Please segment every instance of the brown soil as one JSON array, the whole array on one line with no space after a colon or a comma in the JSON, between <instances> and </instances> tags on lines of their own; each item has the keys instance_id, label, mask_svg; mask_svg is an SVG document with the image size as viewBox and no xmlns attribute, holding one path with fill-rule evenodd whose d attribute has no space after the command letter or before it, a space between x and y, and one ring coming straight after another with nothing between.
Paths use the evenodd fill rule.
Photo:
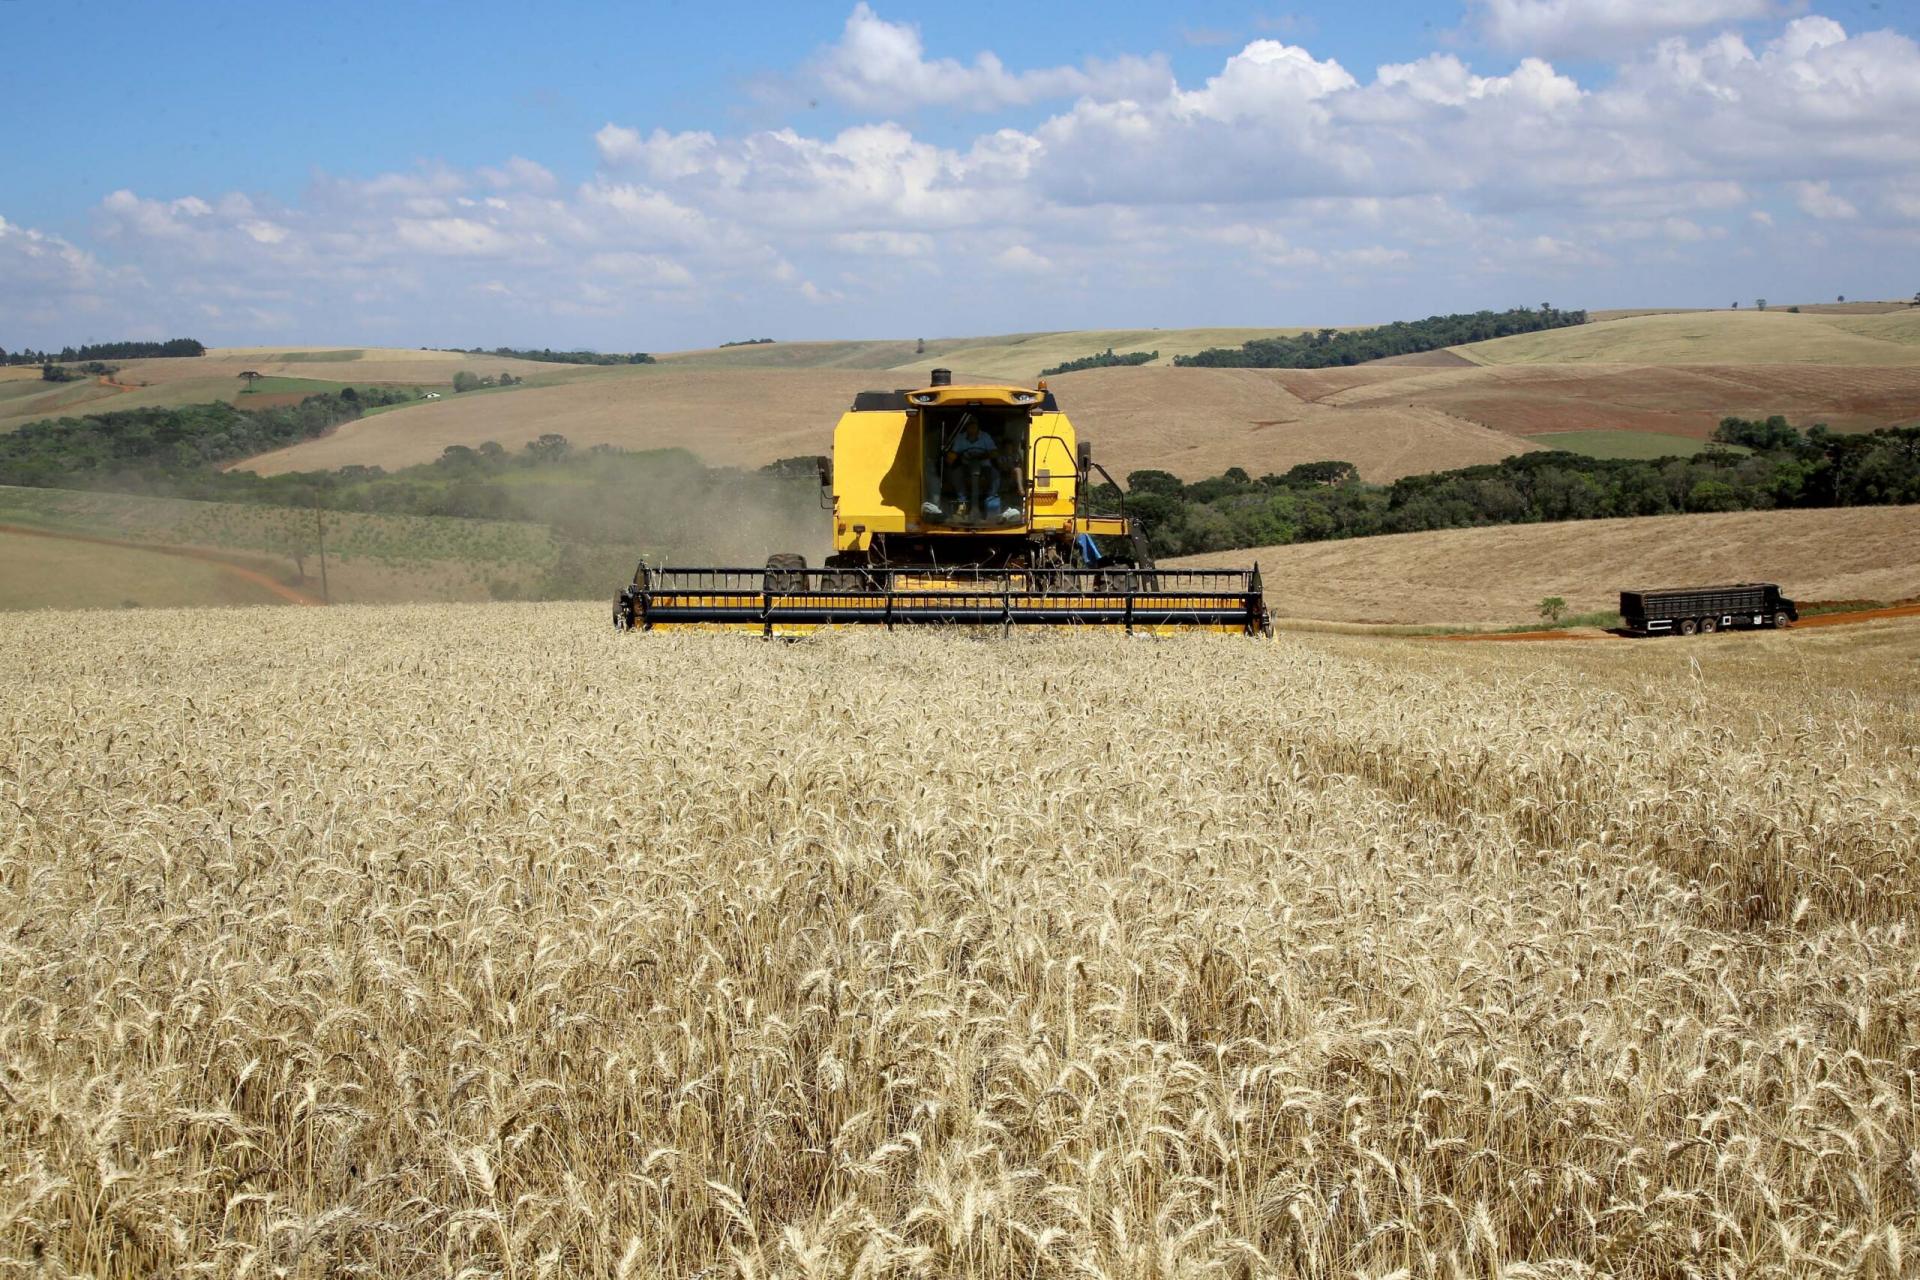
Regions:
<instances>
[{"instance_id":1,"label":"brown soil","mask_svg":"<svg viewBox=\"0 0 1920 1280\"><path fill-rule=\"evenodd\" d=\"M195 560L217 566L226 572L266 591L289 603L306 606L321 606L323 601L288 585L255 568L227 555L195 548L161 546L143 542L98 536L67 533L11 524L0 524L0 532L15 535L125 548Z\"/></svg>"}]
</instances>

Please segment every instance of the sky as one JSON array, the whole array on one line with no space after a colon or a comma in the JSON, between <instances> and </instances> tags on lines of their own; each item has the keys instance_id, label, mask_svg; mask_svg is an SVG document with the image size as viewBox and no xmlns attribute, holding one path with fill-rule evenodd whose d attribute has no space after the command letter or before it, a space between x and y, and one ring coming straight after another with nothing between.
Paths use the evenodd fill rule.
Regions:
<instances>
[{"instance_id":1,"label":"sky","mask_svg":"<svg viewBox=\"0 0 1920 1280\"><path fill-rule=\"evenodd\" d=\"M681 349L749 338L944 337L1069 328L1336 325L1505 306L1716 306L1913 296L1920 274L1920 0L1482 0L1267 6L1196 0L1177 6L975 3L410 5L23 4L0 0L9 53L0 82L0 347L191 335L213 345L582 346L609 351Z\"/></svg>"}]
</instances>

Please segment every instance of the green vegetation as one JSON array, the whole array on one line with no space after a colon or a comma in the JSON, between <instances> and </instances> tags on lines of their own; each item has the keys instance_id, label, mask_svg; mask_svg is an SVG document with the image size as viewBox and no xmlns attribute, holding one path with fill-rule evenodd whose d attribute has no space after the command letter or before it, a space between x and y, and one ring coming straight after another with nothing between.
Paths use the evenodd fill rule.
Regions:
<instances>
[{"instance_id":1,"label":"green vegetation","mask_svg":"<svg viewBox=\"0 0 1920 1280\"><path fill-rule=\"evenodd\" d=\"M601 353L583 350L560 351L544 348L536 350L505 347L497 347L490 350L477 347L469 349L449 348L440 349L475 355L492 355L539 362L591 365L655 364L654 356L646 353Z\"/></svg>"},{"instance_id":2,"label":"green vegetation","mask_svg":"<svg viewBox=\"0 0 1920 1280\"><path fill-rule=\"evenodd\" d=\"M205 354L205 346L196 340L183 338L157 342L138 342L134 341L88 344L77 347L67 346L57 352L27 349L11 353L0 347L0 365L45 364L51 362L72 363L81 361L173 357L197 357Z\"/></svg>"},{"instance_id":3,"label":"green vegetation","mask_svg":"<svg viewBox=\"0 0 1920 1280\"><path fill-rule=\"evenodd\" d=\"M1145 365L1159 358L1158 350L1116 355L1112 347L1108 347L1103 353L1068 361L1040 370L1040 377L1105 367L1134 366Z\"/></svg>"},{"instance_id":4,"label":"green vegetation","mask_svg":"<svg viewBox=\"0 0 1920 1280\"><path fill-rule=\"evenodd\" d=\"M1802 433L1778 416L1761 421L1723 419L1714 444L1691 457L1644 460L1594 458L1566 452L1538 452L1513 456L1495 464L1406 477L1387 485L1366 484L1345 462L1315 463L1255 479L1239 468L1189 485L1164 471L1136 471L1127 477L1126 509L1139 518L1155 555L1170 556L1255 546L1437 529L1692 512L1920 503L1920 427L1885 428L1864 434L1836 434L1819 424ZM1095 502L1117 503L1119 495L1104 485Z\"/></svg>"},{"instance_id":5,"label":"green vegetation","mask_svg":"<svg viewBox=\"0 0 1920 1280\"><path fill-rule=\"evenodd\" d=\"M1691 455L1701 448L1700 441L1659 432L1616 429L1542 433L1527 438L1549 448L1597 458L1642 460Z\"/></svg>"},{"instance_id":6,"label":"green vegetation","mask_svg":"<svg viewBox=\"0 0 1920 1280\"><path fill-rule=\"evenodd\" d=\"M1586 311L1561 311L1544 302L1537 311L1521 308L1497 313L1489 311L1434 316L1418 321L1403 321L1368 329L1340 331L1326 327L1310 334L1255 339L1238 348L1211 348L1189 356L1174 356L1175 365L1206 367L1317 368L1354 365L1392 356L1419 353L1478 341L1587 323Z\"/></svg>"},{"instance_id":7,"label":"green vegetation","mask_svg":"<svg viewBox=\"0 0 1920 1280\"><path fill-rule=\"evenodd\" d=\"M364 349L342 349L326 351L288 351L275 354L269 358L276 363L343 363L361 360L365 353Z\"/></svg>"},{"instance_id":8,"label":"green vegetation","mask_svg":"<svg viewBox=\"0 0 1920 1280\"><path fill-rule=\"evenodd\" d=\"M257 375L249 378L249 385L241 392L242 396L260 394L277 394L281 395L303 393L307 395L338 394L347 389L348 384L335 381L278 375Z\"/></svg>"},{"instance_id":9,"label":"green vegetation","mask_svg":"<svg viewBox=\"0 0 1920 1280\"><path fill-rule=\"evenodd\" d=\"M744 346L767 345L772 345L776 341L771 338L755 338L757 339L740 340L720 343L720 348L727 348ZM924 341L919 344L919 351L924 351Z\"/></svg>"}]
</instances>

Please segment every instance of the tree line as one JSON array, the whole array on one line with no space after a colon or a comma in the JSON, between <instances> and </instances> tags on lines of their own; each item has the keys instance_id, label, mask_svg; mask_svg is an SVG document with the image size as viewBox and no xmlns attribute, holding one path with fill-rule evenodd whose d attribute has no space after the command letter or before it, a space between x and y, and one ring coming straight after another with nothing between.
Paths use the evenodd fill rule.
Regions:
<instances>
[{"instance_id":1,"label":"tree line","mask_svg":"<svg viewBox=\"0 0 1920 1280\"><path fill-rule=\"evenodd\" d=\"M1497 463L1411 476L1383 485L1365 483L1348 462L1319 462L1255 478L1239 467L1190 485L1163 471L1136 471L1127 476L1126 510L1139 519L1154 555L1171 556L1267 545L1451 528L1679 513L1920 503L1920 426L1885 428L1864 434L1834 433L1821 424L1801 432L1778 415L1764 420L1724 419L1710 444L1692 456L1649 460L1598 459L1565 452L1523 453ZM1095 503L1117 504L1121 494L1102 485Z\"/></svg>"},{"instance_id":2,"label":"tree line","mask_svg":"<svg viewBox=\"0 0 1920 1280\"><path fill-rule=\"evenodd\" d=\"M549 348L525 349L501 346L491 349L476 347L464 349L458 348L445 348L437 349L473 355L492 355L541 362L588 365L620 365L657 363L652 355L644 352L620 353L602 353L584 350L556 351Z\"/></svg>"},{"instance_id":3,"label":"tree line","mask_svg":"<svg viewBox=\"0 0 1920 1280\"><path fill-rule=\"evenodd\" d=\"M1158 359L1158 351L1140 352L1116 355L1111 345L1105 352L1073 360L1041 370L1039 376L1043 377L1096 368L1134 366L1144 365Z\"/></svg>"},{"instance_id":4,"label":"tree line","mask_svg":"<svg viewBox=\"0 0 1920 1280\"><path fill-rule=\"evenodd\" d=\"M1311 333L1255 339L1237 348L1209 348L1193 355L1175 356L1172 363L1181 367L1317 368L1353 365L1397 355L1415 354L1490 339L1587 323L1586 310L1563 311L1543 302L1538 310L1515 308L1502 312L1484 311L1431 316L1423 320L1401 321L1366 329L1342 330L1323 328Z\"/></svg>"},{"instance_id":5,"label":"tree line","mask_svg":"<svg viewBox=\"0 0 1920 1280\"><path fill-rule=\"evenodd\" d=\"M51 350L40 351L29 348L11 352L0 347L0 365L21 365L59 363L94 360L204 356L206 348L198 341L186 337L157 342L128 341L66 346L56 352Z\"/></svg>"}]
</instances>

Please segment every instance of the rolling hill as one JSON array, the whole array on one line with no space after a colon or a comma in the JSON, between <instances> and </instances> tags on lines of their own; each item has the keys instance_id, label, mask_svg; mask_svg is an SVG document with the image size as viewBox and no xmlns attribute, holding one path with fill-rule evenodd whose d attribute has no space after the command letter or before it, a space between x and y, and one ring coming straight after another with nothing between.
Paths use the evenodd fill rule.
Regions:
<instances>
[{"instance_id":1,"label":"rolling hill","mask_svg":"<svg viewBox=\"0 0 1920 1280\"><path fill-rule=\"evenodd\" d=\"M1894 600L1920 596L1920 506L1668 516L1452 530L1262 548L1183 558L1179 566L1206 567L1260 564L1275 617L1395 624L1513 625L1537 620L1536 605L1545 596L1562 596L1574 614L1612 610L1622 589L1723 581L1775 581L1798 600Z\"/></svg>"},{"instance_id":2,"label":"rolling hill","mask_svg":"<svg viewBox=\"0 0 1920 1280\"><path fill-rule=\"evenodd\" d=\"M1772 311L1724 311L1642 315L1508 337L1454 348L1455 353L1477 364L1550 364L1731 365L1784 363L1800 365L1873 366L1920 366L1920 307L1877 314Z\"/></svg>"},{"instance_id":3,"label":"rolling hill","mask_svg":"<svg viewBox=\"0 0 1920 1280\"><path fill-rule=\"evenodd\" d=\"M381 385L446 389L461 370L483 377L509 372L533 385L553 385L603 371L597 366L572 366L462 353L380 348L250 348L213 348L203 357L138 359L112 362L118 370L110 379L94 378L68 383L42 383L37 369L14 367L0 384L0 431L49 417L215 401L262 407L345 385ZM239 375L248 369L280 382L284 390L249 393Z\"/></svg>"},{"instance_id":4,"label":"rolling hill","mask_svg":"<svg viewBox=\"0 0 1920 1280\"><path fill-rule=\"evenodd\" d=\"M579 447L603 443L630 449L687 447L712 464L758 466L782 457L828 452L833 424L859 389L897 384L899 377L848 369L705 369L669 363L616 370L565 385L413 406L347 424L331 435L253 459L243 465L264 474L362 464L395 467L434 460L446 446L493 440L514 449L545 432L558 432ZM1499 459L1537 446L1430 408L1383 403L1348 406L1315 404L1290 391L1281 371L1149 368L1095 369L1052 379L1064 409L1114 474L1155 467L1195 480L1239 465L1257 474L1333 457L1353 462L1368 479L1389 480L1402 475ZM993 376L960 366L955 379Z\"/></svg>"},{"instance_id":5,"label":"rolling hill","mask_svg":"<svg viewBox=\"0 0 1920 1280\"><path fill-rule=\"evenodd\" d=\"M927 339L924 352L916 351L916 340L781 342L684 351L660 355L661 362L684 367L748 369L838 368L922 373L937 364L996 379L1033 380L1041 370L1112 349L1118 354L1159 351L1158 364L1170 363L1172 357L1218 346L1237 346L1255 338L1301 333L1300 328L1199 328L1195 329L1118 329L1033 332L988 337Z\"/></svg>"}]
</instances>

